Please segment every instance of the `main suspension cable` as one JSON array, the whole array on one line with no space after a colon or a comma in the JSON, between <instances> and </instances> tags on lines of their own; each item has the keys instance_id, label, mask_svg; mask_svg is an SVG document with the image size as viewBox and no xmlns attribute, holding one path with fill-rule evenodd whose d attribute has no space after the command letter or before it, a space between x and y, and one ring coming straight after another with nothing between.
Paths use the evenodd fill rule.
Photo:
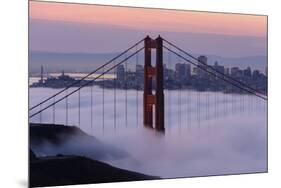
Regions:
<instances>
[{"instance_id":1,"label":"main suspension cable","mask_svg":"<svg viewBox=\"0 0 281 188\"><path fill-rule=\"evenodd\" d=\"M234 78L223 73L222 73L211 66L209 65L207 65L203 64L214 71L219 74L225 77L230 79L231 80L236 82L244 86L257 93L262 94L266 96L266 95L259 91L240 81L235 79ZM164 39L162 40L168 43L168 44L172 46L178 50L182 52L193 59L200 63L203 63L201 62L197 59L197 58L190 54L185 51L174 44Z\"/></svg>"},{"instance_id":2,"label":"main suspension cable","mask_svg":"<svg viewBox=\"0 0 281 188\"><path fill-rule=\"evenodd\" d=\"M54 97L60 94L71 87L76 85L80 83L80 82L84 80L98 71L111 63L115 60L122 56L132 49L137 45L144 41L144 39L143 39L139 41L126 50L121 53L104 64L99 67L95 70L91 72L85 76L81 78L81 79L74 82L69 85L57 93L44 100L36 105L30 108L29 107L29 112L30 111L39 106L42 104L46 103L48 101Z\"/></svg>"},{"instance_id":3,"label":"main suspension cable","mask_svg":"<svg viewBox=\"0 0 281 188\"><path fill-rule=\"evenodd\" d=\"M69 96L76 92L82 88L90 84L110 71L130 58L135 55L139 52L145 48L143 47L141 48L127 57L117 64L113 66L104 72L93 79L81 85L76 89L66 95L55 102L54 102L40 110L33 114L28 117L31 118L36 115L49 108L55 104L63 100Z\"/></svg>"}]
</instances>

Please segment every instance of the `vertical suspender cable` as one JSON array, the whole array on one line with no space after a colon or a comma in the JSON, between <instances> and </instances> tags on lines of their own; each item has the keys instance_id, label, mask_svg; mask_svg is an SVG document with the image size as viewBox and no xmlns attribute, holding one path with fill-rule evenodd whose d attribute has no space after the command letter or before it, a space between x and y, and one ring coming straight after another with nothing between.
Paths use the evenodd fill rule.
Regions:
<instances>
[{"instance_id":1,"label":"vertical suspender cable","mask_svg":"<svg viewBox=\"0 0 281 188\"><path fill-rule=\"evenodd\" d=\"M53 124L55 124L55 109L56 111L55 107L56 103L55 105L55 96L53 99L54 103L53 108Z\"/></svg>"},{"instance_id":2,"label":"vertical suspender cable","mask_svg":"<svg viewBox=\"0 0 281 188\"><path fill-rule=\"evenodd\" d=\"M191 130L192 126L192 104L194 100L193 99L193 95L194 91L192 88L189 92L189 101L188 105L189 103L188 107L189 121L189 127Z\"/></svg>"},{"instance_id":3,"label":"vertical suspender cable","mask_svg":"<svg viewBox=\"0 0 281 188\"><path fill-rule=\"evenodd\" d=\"M208 103L207 105L208 98L207 94L208 95L207 90L206 89L204 93L205 95L205 106L204 104L205 110L205 120L207 120L208 116Z\"/></svg>"},{"instance_id":4,"label":"vertical suspender cable","mask_svg":"<svg viewBox=\"0 0 281 188\"><path fill-rule=\"evenodd\" d=\"M224 99L223 103L224 109L223 115L225 116L226 115L226 111L227 97L227 93L225 92L223 92Z\"/></svg>"},{"instance_id":5,"label":"vertical suspender cable","mask_svg":"<svg viewBox=\"0 0 281 188\"><path fill-rule=\"evenodd\" d=\"M66 102L66 122L65 120L67 126L68 124L68 95L67 97L68 93L68 88L66 91L66 96L67 96L65 100Z\"/></svg>"},{"instance_id":6,"label":"vertical suspender cable","mask_svg":"<svg viewBox=\"0 0 281 188\"><path fill-rule=\"evenodd\" d=\"M171 90L168 89L168 107L167 105L168 111L168 127L172 126L171 125ZM168 51L168 65L169 69L168 74L168 79L170 79L170 72L172 69L172 58L171 53L172 52ZM171 48L171 45L170 46Z\"/></svg>"},{"instance_id":7,"label":"vertical suspender cable","mask_svg":"<svg viewBox=\"0 0 281 188\"><path fill-rule=\"evenodd\" d=\"M90 86L91 98L91 108L90 106L91 110L91 133L93 133L93 85Z\"/></svg>"},{"instance_id":8,"label":"vertical suspender cable","mask_svg":"<svg viewBox=\"0 0 281 188\"><path fill-rule=\"evenodd\" d=\"M197 115L196 113L197 119L197 123L200 128L200 111L199 106L200 94L200 90L196 90L196 92L197 96L196 94L197 100L196 107ZM197 69L197 73L199 73L199 74L197 74L198 77L200 75L200 70L198 69Z\"/></svg>"},{"instance_id":9,"label":"vertical suspender cable","mask_svg":"<svg viewBox=\"0 0 281 188\"><path fill-rule=\"evenodd\" d=\"M247 96L248 100L247 98L247 112L250 113L251 97L251 95L249 93Z\"/></svg>"},{"instance_id":10,"label":"vertical suspender cable","mask_svg":"<svg viewBox=\"0 0 281 188\"><path fill-rule=\"evenodd\" d=\"M128 69L127 64L127 60L125 62L125 124L127 128L127 123L128 123L127 119L128 121L127 116L127 90L128 86L127 83L128 85L127 80L127 75L128 77L127 73L128 71L127 67ZM126 57L127 59L127 54L126 53Z\"/></svg>"},{"instance_id":11,"label":"vertical suspender cable","mask_svg":"<svg viewBox=\"0 0 281 188\"><path fill-rule=\"evenodd\" d=\"M201 106L200 108L201 100L201 92L199 89L198 94L198 107L197 105L198 109L198 121L199 127L200 129L201 119Z\"/></svg>"},{"instance_id":12,"label":"vertical suspender cable","mask_svg":"<svg viewBox=\"0 0 281 188\"><path fill-rule=\"evenodd\" d=\"M243 113L245 109L244 108L244 92L242 90L242 111Z\"/></svg>"},{"instance_id":13,"label":"vertical suspender cable","mask_svg":"<svg viewBox=\"0 0 281 188\"><path fill-rule=\"evenodd\" d=\"M208 89L207 91L207 121L208 119L207 123L209 123L210 115L210 93Z\"/></svg>"},{"instance_id":14,"label":"vertical suspender cable","mask_svg":"<svg viewBox=\"0 0 281 188\"><path fill-rule=\"evenodd\" d=\"M80 128L80 88L78 91L78 125Z\"/></svg>"},{"instance_id":15,"label":"vertical suspender cable","mask_svg":"<svg viewBox=\"0 0 281 188\"><path fill-rule=\"evenodd\" d=\"M140 75L138 75L139 73L137 72L138 62L138 52L136 55L136 67L135 74L135 78L136 84L135 82L136 86L136 126L138 126L138 116L139 112L138 105L138 97L139 99L138 95L138 91L139 85L138 80ZM138 49L138 45L136 45L136 52Z\"/></svg>"},{"instance_id":16,"label":"vertical suspender cable","mask_svg":"<svg viewBox=\"0 0 281 188\"><path fill-rule=\"evenodd\" d=\"M104 133L104 75L102 75L102 130ZM102 68L102 74L104 72L104 68Z\"/></svg>"},{"instance_id":17,"label":"vertical suspender cable","mask_svg":"<svg viewBox=\"0 0 281 188\"><path fill-rule=\"evenodd\" d=\"M251 95L250 96L251 99L250 100L251 105L250 103L251 107L250 105L250 110L252 113L253 109L253 97L255 96Z\"/></svg>"},{"instance_id":18,"label":"vertical suspender cable","mask_svg":"<svg viewBox=\"0 0 281 188\"><path fill-rule=\"evenodd\" d=\"M224 100L225 105L224 116L228 115L227 114L228 106L228 96L227 87L224 88L225 102Z\"/></svg>"},{"instance_id":19,"label":"vertical suspender cable","mask_svg":"<svg viewBox=\"0 0 281 188\"><path fill-rule=\"evenodd\" d=\"M219 89L219 87L217 91L216 90L217 104L217 118L218 118L222 117L220 115L222 114L220 114L222 106L221 108L221 101L220 103L221 97Z\"/></svg>"},{"instance_id":20,"label":"vertical suspender cable","mask_svg":"<svg viewBox=\"0 0 281 188\"><path fill-rule=\"evenodd\" d=\"M234 112L234 90L232 85L231 87L231 105L232 115Z\"/></svg>"},{"instance_id":21,"label":"vertical suspender cable","mask_svg":"<svg viewBox=\"0 0 281 188\"><path fill-rule=\"evenodd\" d=\"M217 87L215 90L215 94L214 92L215 96L215 117L217 120L218 116L218 102L217 91ZM217 78L215 75L215 80L217 83Z\"/></svg>"},{"instance_id":22,"label":"vertical suspender cable","mask_svg":"<svg viewBox=\"0 0 281 188\"><path fill-rule=\"evenodd\" d=\"M187 89L185 95L186 93L186 100L185 98L186 102L186 114L187 112L186 116L187 120L186 118L187 127L188 129L190 117L189 114L190 116L189 111L189 97L190 93L189 88Z\"/></svg>"},{"instance_id":23,"label":"vertical suspender cable","mask_svg":"<svg viewBox=\"0 0 281 188\"><path fill-rule=\"evenodd\" d=\"M178 102L179 108L179 128L181 128L181 109L182 111L181 106L181 93L182 81L181 77L182 78L181 76L183 75L179 75L179 79L178 77L180 83L178 84L180 84L179 87L178 93L179 97L178 95L179 104ZM180 63L180 57L178 57L178 63Z\"/></svg>"},{"instance_id":24,"label":"vertical suspender cable","mask_svg":"<svg viewBox=\"0 0 281 188\"><path fill-rule=\"evenodd\" d=\"M239 109L241 114L242 108L242 90L240 88L239 92L240 90L239 97L239 104L240 102L239 106L240 104Z\"/></svg>"},{"instance_id":25,"label":"vertical suspender cable","mask_svg":"<svg viewBox=\"0 0 281 188\"><path fill-rule=\"evenodd\" d=\"M115 69L115 73L114 86L114 131L116 131L116 90L117 84L116 86L117 76L117 70L115 67L114 71ZM115 60L114 65L116 65L116 61Z\"/></svg>"},{"instance_id":26,"label":"vertical suspender cable","mask_svg":"<svg viewBox=\"0 0 281 188\"><path fill-rule=\"evenodd\" d=\"M199 122L199 115L198 117L199 113L199 93L198 95L199 92L196 88L196 113L197 125Z\"/></svg>"},{"instance_id":27,"label":"vertical suspender cable","mask_svg":"<svg viewBox=\"0 0 281 188\"><path fill-rule=\"evenodd\" d=\"M39 120L41 124L42 122L42 113L41 111L39 115ZM42 110L42 105L40 103L40 111Z\"/></svg>"},{"instance_id":28,"label":"vertical suspender cable","mask_svg":"<svg viewBox=\"0 0 281 188\"><path fill-rule=\"evenodd\" d=\"M227 89L226 88L227 93L226 91L226 115L228 115L229 99L229 93Z\"/></svg>"}]
</instances>

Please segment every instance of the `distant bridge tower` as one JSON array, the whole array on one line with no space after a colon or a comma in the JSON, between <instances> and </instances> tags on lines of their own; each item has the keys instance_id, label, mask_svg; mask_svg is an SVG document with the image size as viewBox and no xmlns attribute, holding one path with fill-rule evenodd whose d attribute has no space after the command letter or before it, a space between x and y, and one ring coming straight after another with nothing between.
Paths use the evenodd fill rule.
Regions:
<instances>
[{"instance_id":1,"label":"distant bridge tower","mask_svg":"<svg viewBox=\"0 0 281 188\"><path fill-rule=\"evenodd\" d=\"M159 36L155 39L151 39L148 35L143 42L145 42L144 47L145 47L144 60L144 86L143 103L143 107L144 111L143 113L144 125L153 128L153 104L155 107L155 124L154 128L159 131L165 131L164 124L164 103L163 80L163 39ZM156 49L156 66L152 68L151 61L151 49ZM154 95L152 92L152 78L155 77L156 90Z\"/></svg>"},{"instance_id":2,"label":"distant bridge tower","mask_svg":"<svg viewBox=\"0 0 281 188\"><path fill-rule=\"evenodd\" d=\"M42 64L41 66L41 70L39 83L43 84L44 80L44 72Z\"/></svg>"}]
</instances>

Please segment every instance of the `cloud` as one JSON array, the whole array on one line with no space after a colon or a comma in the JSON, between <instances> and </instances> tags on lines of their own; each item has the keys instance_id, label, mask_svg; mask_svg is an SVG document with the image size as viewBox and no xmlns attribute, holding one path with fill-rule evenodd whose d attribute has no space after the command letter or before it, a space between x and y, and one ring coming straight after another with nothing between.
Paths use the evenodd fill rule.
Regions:
<instances>
[{"instance_id":1,"label":"cloud","mask_svg":"<svg viewBox=\"0 0 281 188\"><path fill-rule=\"evenodd\" d=\"M165 135L160 134L152 130L145 129L142 124L142 92L138 94L139 100L138 104L139 110L136 109L136 91L131 90L127 92L128 105L127 108L127 122L125 114L125 91L117 90L117 100L116 129L114 129L113 90L105 90L105 98L104 109L106 113L104 117L104 126L102 113L103 109L102 98L102 90L94 87L93 126L91 130L90 119L90 89L86 88L81 91L81 129L90 134L92 134L102 142L113 146L129 153L128 157L116 159L106 159L104 161L116 166L127 169L168 178L213 175L259 172L265 172L267 169L267 120L266 103L250 96L243 96L237 95L231 96L218 93L201 93L199 98L195 92L186 91L182 91L180 103L178 99L179 95L177 91L165 91L166 117L166 130ZM50 95L50 92L56 92L52 89L32 88L30 91L30 103L35 104ZM69 120L70 124L75 125L78 121L77 96L72 96L69 100ZM56 106L57 117L56 118L57 123L65 123L65 103L63 102ZM52 122L52 110L43 114L43 121ZM33 121L39 121L38 116ZM209 101L209 108L207 105L206 101ZM136 117L138 111L138 120Z\"/></svg>"}]
</instances>

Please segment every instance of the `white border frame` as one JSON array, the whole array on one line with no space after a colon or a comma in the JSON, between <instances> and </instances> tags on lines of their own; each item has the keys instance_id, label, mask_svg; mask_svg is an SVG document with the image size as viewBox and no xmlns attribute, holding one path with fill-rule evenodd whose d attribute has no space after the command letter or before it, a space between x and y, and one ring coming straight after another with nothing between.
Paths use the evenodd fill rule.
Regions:
<instances>
[{"instance_id":1,"label":"white border frame","mask_svg":"<svg viewBox=\"0 0 281 188\"><path fill-rule=\"evenodd\" d=\"M154 186L169 187L217 187L259 187L278 187L279 183L281 153L279 144L281 131L278 125L279 117L279 112L281 89L278 82L279 70L281 70L281 63L279 63L279 54L280 48L278 44L280 40L279 34L281 34L280 23L280 15L278 7L278 1L270 0L265 1L257 0L253 1L237 0L230 0L226 1L216 0L209 1L199 0L175 0L171 1L155 0L67 0L55 0L62 2L89 3L96 4L129 6L193 10L223 12L233 12L237 13L269 15L269 41L268 48L269 52L268 56L269 62L268 70L269 78L269 119L268 123L269 131L269 173L265 174L257 174L193 178L161 180L121 183L113 183L72 186L75 187L133 187ZM0 99L2 126L0 148L2 149L0 163L1 169L1 187L27 187L27 129L26 124L28 115L27 114L28 83L27 56L28 49L27 40L27 10L28 6L27 1L19 0L7 0L1 2L0 7L1 17L0 15L1 30L0 39L1 50L0 61L2 66L0 70L2 90Z\"/></svg>"}]
</instances>

